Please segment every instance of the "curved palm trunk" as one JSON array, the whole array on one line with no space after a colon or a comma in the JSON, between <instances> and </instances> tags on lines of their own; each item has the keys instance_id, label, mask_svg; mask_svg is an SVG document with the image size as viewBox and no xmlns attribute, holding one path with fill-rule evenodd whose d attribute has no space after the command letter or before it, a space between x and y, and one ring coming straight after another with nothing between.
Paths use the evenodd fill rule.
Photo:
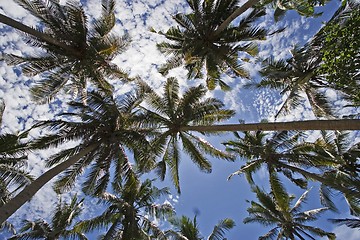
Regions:
<instances>
[{"instance_id":1,"label":"curved palm trunk","mask_svg":"<svg viewBox=\"0 0 360 240\"><path fill-rule=\"evenodd\" d=\"M53 38L48 35L38 31L21 23L2 14L0 14L0 23L2 23L12 27L25 33L33 36L43 41L48 43L59 47L63 49L67 52L77 57L81 57L81 53L79 52L75 49Z\"/></svg>"},{"instance_id":2,"label":"curved palm trunk","mask_svg":"<svg viewBox=\"0 0 360 240\"><path fill-rule=\"evenodd\" d=\"M295 130L360 130L360 119L342 119L340 120L310 120L304 121L282 122L262 123L240 124L215 125L203 126L181 126L179 130L182 131L191 131L206 132L229 131L233 132L236 131L272 131Z\"/></svg>"},{"instance_id":3,"label":"curved palm trunk","mask_svg":"<svg viewBox=\"0 0 360 240\"><path fill-rule=\"evenodd\" d=\"M247 2L243 4L240 8L236 9L223 23L217 28L213 34L213 36L217 36L218 35L224 30L225 30L232 21L243 13L254 5L260 1L261 0L248 0Z\"/></svg>"},{"instance_id":4,"label":"curved palm trunk","mask_svg":"<svg viewBox=\"0 0 360 240\"><path fill-rule=\"evenodd\" d=\"M46 172L26 187L18 194L7 203L0 208L0 225L6 220L14 213L24 204L32 198L36 193L39 190L47 183L59 174L74 164L80 159L90 152L98 147L100 143L96 143L89 146L80 151L79 153L71 157L67 160L57 165Z\"/></svg>"}]
</instances>

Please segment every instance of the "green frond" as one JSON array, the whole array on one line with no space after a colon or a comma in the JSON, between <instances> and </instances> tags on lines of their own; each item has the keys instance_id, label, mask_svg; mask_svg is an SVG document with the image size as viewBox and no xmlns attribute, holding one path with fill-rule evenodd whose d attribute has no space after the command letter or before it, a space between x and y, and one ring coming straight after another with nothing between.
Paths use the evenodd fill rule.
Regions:
<instances>
[{"instance_id":1,"label":"green frond","mask_svg":"<svg viewBox=\"0 0 360 240\"><path fill-rule=\"evenodd\" d=\"M270 174L270 182L272 193L274 196L276 203L279 208L279 211L288 212L290 211L290 201L289 195L285 189L283 185L276 172L275 171L271 171Z\"/></svg>"},{"instance_id":2,"label":"green frond","mask_svg":"<svg viewBox=\"0 0 360 240\"><path fill-rule=\"evenodd\" d=\"M214 157L216 157L220 159L224 159L229 161L233 161L235 160L233 155L231 155L224 151L222 151L216 148L210 144L210 143L203 139L192 134L188 133L185 134L195 141L192 141L195 143L198 148L204 151L204 153L208 154Z\"/></svg>"},{"instance_id":3,"label":"green frond","mask_svg":"<svg viewBox=\"0 0 360 240\"><path fill-rule=\"evenodd\" d=\"M347 218L345 219L329 219L330 222L340 225L345 225L350 228L360 228L360 219L356 218L350 218L352 219Z\"/></svg>"},{"instance_id":4,"label":"green frond","mask_svg":"<svg viewBox=\"0 0 360 240\"><path fill-rule=\"evenodd\" d=\"M227 231L231 229L235 226L235 222L231 219L227 218L228 219L220 220L219 222L214 228L212 232L208 238L210 240L220 240L224 239L225 231Z\"/></svg>"},{"instance_id":5,"label":"green frond","mask_svg":"<svg viewBox=\"0 0 360 240\"><path fill-rule=\"evenodd\" d=\"M195 144L193 141L184 134L180 133L180 137L183 144L183 148L185 152L189 155L191 159L201 170L205 172L210 173L212 169L211 164L203 155L194 144Z\"/></svg>"},{"instance_id":6,"label":"green frond","mask_svg":"<svg viewBox=\"0 0 360 240\"><path fill-rule=\"evenodd\" d=\"M278 227L276 227L272 229L267 233L259 237L259 240L270 240L274 239L275 236L279 234L279 230Z\"/></svg>"}]
</instances>

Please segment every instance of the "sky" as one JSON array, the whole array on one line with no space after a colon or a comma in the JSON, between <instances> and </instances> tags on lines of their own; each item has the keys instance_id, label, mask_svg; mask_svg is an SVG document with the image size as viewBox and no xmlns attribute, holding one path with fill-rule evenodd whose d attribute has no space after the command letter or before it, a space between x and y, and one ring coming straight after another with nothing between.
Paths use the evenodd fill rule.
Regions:
<instances>
[{"instance_id":1,"label":"sky","mask_svg":"<svg viewBox=\"0 0 360 240\"><path fill-rule=\"evenodd\" d=\"M179 217L184 214L191 218L197 213L200 230L203 236L208 236L214 226L220 219L231 218L238 224L226 235L229 240L242 239L252 240L267 232L267 228L257 224L244 225L242 221L247 215L246 208L250 206L245 200L254 200L255 198L243 176L236 176L228 182L227 177L245 162L241 158L232 163L212 158L213 170L211 174L202 173L184 154L180 166L180 180L182 192L180 197L171 185L172 194L166 200L172 203ZM149 32L150 26L158 31L165 31L175 23L171 16L177 13L186 13L190 11L185 1L165 0L146 0L124 1L116 0L116 15L117 23L113 31L120 35L129 34L132 40L128 50L115 58L114 62L133 76L139 76L160 93L166 78L157 72L158 65L165 63L166 57L157 50L156 43L163 41L165 37ZM36 105L30 101L29 86L42 77L36 76L30 79L21 73L21 68L8 65L0 61L0 98L4 99L6 105L1 132L17 132L29 128L37 120L47 120L68 109L66 103L71 97L61 93L51 104ZM275 23L272 16L272 10L268 9L268 13L258 24L273 29L286 27L285 31L275 35L260 43L259 57L273 56L277 58L289 57L289 51L296 44L302 45L315 34L323 22L330 18L340 2L332 1L327 7L317 10L325 12L320 18L309 18L301 17L291 10L282 21ZM232 90L225 93L218 89L207 93L207 96L216 97L222 100L228 108L236 110L237 114L228 123L235 123L240 119L250 122L258 122L263 119L274 120L274 116L282 100L278 93L267 90L250 90L242 89L247 80L237 78L233 79L225 78L226 82L230 83ZM55 206L58 199L49 182L34 198L13 215L11 220L18 224L21 219L30 219L49 217ZM0 52L22 55L31 54L42 51L27 45L20 33L0 23ZM341 197L337 197L336 203L341 209L340 216L329 213L323 215L316 225L336 233L339 239L355 240L360 239L360 232L345 227L332 225L326 220L329 218L350 216ZM39 22L12 0L0 0L0 12L29 26L35 26ZM44 160L57 150L48 150L28 154L28 168L34 176L39 176L45 171ZM304 105L289 115L277 119L281 121L308 119L314 119L308 104L304 101ZM178 78L182 91L189 86L194 86L203 82L198 79L190 81L186 79L186 72L182 67L171 71L169 75ZM81 0L89 20L100 15L101 7L98 0ZM83 219L89 216L93 216L101 209L93 199L86 199ZM317 194L317 186L315 185L304 209L313 209L321 206ZM257 72L261 67L253 59L244 66L249 70L254 81L259 79ZM115 96L119 96L131 90L131 85L124 85L116 81L111 81L115 88ZM213 137L208 140L217 147L224 149L221 143L232 138L232 134L226 134L219 137ZM328 91L327 95L332 97L335 106L343 104L334 91ZM69 199L71 195L81 192L79 183L68 194L64 194L63 199ZM303 191L292 186L287 186L288 191L299 197ZM164 182L159 182L159 186L168 186L171 182L168 177ZM42 132L30 131L32 137L40 136ZM256 177L266 182L264 171ZM340 109L339 114L346 114L346 110ZM359 136L355 134L354 139L358 142ZM318 133L314 132L310 138L314 138ZM0 240L7 237L0 234ZM90 239L96 239L93 234Z\"/></svg>"}]
</instances>

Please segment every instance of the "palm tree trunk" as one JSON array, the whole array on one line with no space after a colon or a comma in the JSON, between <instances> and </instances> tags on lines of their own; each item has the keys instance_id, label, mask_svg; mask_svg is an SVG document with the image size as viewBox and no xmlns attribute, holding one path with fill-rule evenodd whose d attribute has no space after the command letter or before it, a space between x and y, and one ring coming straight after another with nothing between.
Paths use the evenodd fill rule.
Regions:
<instances>
[{"instance_id":1,"label":"palm tree trunk","mask_svg":"<svg viewBox=\"0 0 360 240\"><path fill-rule=\"evenodd\" d=\"M98 147L100 143L96 143L87 147L82 150L77 154L71 157L67 160L57 165L46 172L26 187L18 194L7 203L0 208L0 225L5 221L14 213L24 204L32 198L36 193L39 190L47 183L59 174L74 164L87 154Z\"/></svg>"},{"instance_id":2,"label":"palm tree trunk","mask_svg":"<svg viewBox=\"0 0 360 240\"><path fill-rule=\"evenodd\" d=\"M55 39L48 35L38 31L21 23L2 14L0 14L0 23L2 23L12 27L25 33L33 36L49 44L57 46L61 48L67 52L77 57L81 57L81 53L75 49Z\"/></svg>"},{"instance_id":3,"label":"palm tree trunk","mask_svg":"<svg viewBox=\"0 0 360 240\"><path fill-rule=\"evenodd\" d=\"M224 30L225 30L232 21L243 13L254 5L260 1L261 0L248 0L248 1L238 8L217 28L213 34L213 37L218 35Z\"/></svg>"},{"instance_id":4,"label":"palm tree trunk","mask_svg":"<svg viewBox=\"0 0 360 240\"><path fill-rule=\"evenodd\" d=\"M282 122L262 123L240 124L215 125L203 126L181 126L179 130L182 131L188 131L209 132L226 131L230 132L239 131L272 131L295 130L360 130L360 119L342 119L340 120L310 120L304 121Z\"/></svg>"}]
</instances>

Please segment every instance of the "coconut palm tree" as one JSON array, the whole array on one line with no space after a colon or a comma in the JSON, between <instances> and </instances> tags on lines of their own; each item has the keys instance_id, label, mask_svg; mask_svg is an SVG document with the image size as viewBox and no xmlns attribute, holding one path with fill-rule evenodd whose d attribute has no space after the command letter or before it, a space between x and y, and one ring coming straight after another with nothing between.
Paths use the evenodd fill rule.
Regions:
<instances>
[{"instance_id":1,"label":"coconut palm tree","mask_svg":"<svg viewBox=\"0 0 360 240\"><path fill-rule=\"evenodd\" d=\"M110 178L110 167L114 169L114 181L119 181L136 170L146 171L154 165L149 149L146 130L139 130L141 120L133 109L139 104L144 94L145 89L138 89L135 93L125 94L118 105L112 97L95 92L89 93L87 105L76 101L69 104L75 112L60 114L60 119L39 122L36 127L44 130L48 129L52 132L32 142L32 148L45 149L60 146L64 143L72 140L79 142L74 146L63 150L47 159L47 167L53 167L39 177L16 196L8 203L0 208L0 223L6 219L33 196L39 189L56 176L65 171L63 175L55 183L55 191L64 192L72 187L77 177L83 173L86 167L90 166L86 180L83 184L83 190L89 194L99 194L105 190ZM138 168L134 169L127 155L132 152Z\"/></svg>"},{"instance_id":2,"label":"coconut palm tree","mask_svg":"<svg viewBox=\"0 0 360 240\"><path fill-rule=\"evenodd\" d=\"M97 196L99 202L106 205L105 211L100 215L94 218L80 222L75 227L78 231L85 232L107 228L105 234L101 235L99 239L122 239L127 240L150 239L165 239L164 233L153 221L154 219L163 220L173 214L174 210L170 204L166 203L161 204L156 202L161 197L170 194L168 188L158 188L153 185L154 180L145 179L142 183L134 174L123 182L113 182L113 193L106 192Z\"/></svg>"},{"instance_id":3,"label":"coconut palm tree","mask_svg":"<svg viewBox=\"0 0 360 240\"><path fill-rule=\"evenodd\" d=\"M279 171L291 181L300 187L305 188L308 180L316 181L321 183L320 192L321 203L335 211L337 209L331 200L331 193L338 191L343 194L347 201L352 212L359 213L360 186L358 177L353 177L339 168L349 168L340 163L341 156L333 155L326 145L321 139L314 142L304 142L301 138L301 134L288 132L280 132L272 134L266 134L259 131L257 132L245 132L243 137L235 133L237 140L224 143L227 147L227 151L239 154L240 157L247 159L247 163L230 176L245 173L249 183L254 184L253 174L263 166L267 167L269 174L273 171ZM348 146L349 153L344 153L345 157L349 155L353 152L356 153L357 145L352 148ZM345 150L344 145L341 149ZM300 174L301 178L296 177Z\"/></svg>"},{"instance_id":4,"label":"coconut palm tree","mask_svg":"<svg viewBox=\"0 0 360 240\"><path fill-rule=\"evenodd\" d=\"M180 217L182 218L174 218L170 220L171 223L176 230L168 230L166 233L167 237L172 240L200 240L205 239L201 236L197 222L197 217L195 216L192 220L185 216ZM206 239L211 240L224 240L225 231L232 229L236 225L232 219L227 218L219 221L217 225L215 225L212 232Z\"/></svg>"},{"instance_id":5,"label":"coconut palm tree","mask_svg":"<svg viewBox=\"0 0 360 240\"><path fill-rule=\"evenodd\" d=\"M307 225L304 223L311 221L315 221L321 213L327 210L327 208L321 208L305 211L301 211L302 203L306 201L309 190L305 191L292 207L290 206L295 197L294 195L289 195L286 191L279 179L276 172L272 170L270 177L271 192L268 194L263 191L257 186L253 185L252 189L253 189L259 202L251 201L251 206L247 210L250 215L243 220L244 224L256 222L266 226L276 226L267 233L258 238L263 240L275 238L277 235L277 239L300 239L305 240L304 236L315 240L314 235L321 237L325 236L329 239L335 239L335 234L327 232L319 228Z\"/></svg>"},{"instance_id":6,"label":"coconut palm tree","mask_svg":"<svg viewBox=\"0 0 360 240\"><path fill-rule=\"evenodd\" d=\"M314 174L303 169L318 165L317 160L310 152L313 148L310 144L301 142L300 139L305 135L297 132L285 131L276 132L272 134L267 134L261 131L257 131L255 132L243 132L243 136L236 132L234 134L237 140L232 140L224 143L228 152L237 154L242 158L246 159L247 163L229 177L239 174L245 173L249 183L254 184L253 174L263 166L266 166L269 172L277 170L284 174L291 181L301 188L307 188L307 179ZM303 178L298 178L294 173L300 173Z\"/></svg>"},{"instance_id":7,"label":"coconut palm tree","mask_svg":"<svg viewBox=\"0 0 360 240\"><path fill-rule=\"evenodd\" d=\"M274 60L272 57L263 61L263 69L259 72L263 77L260 83L254 85L257 87L264 87L272 89L281 90L280 94L286 96L286 98L275 117L277 117L281 114L286 114L300 106L304 97L309 103L316 117L332 116L331 107L324 93L324 89L327 85L322 75L317 74L317 69L321 61L321 57L307 50L307 46L300 48L295 47L292 53L292 58L285 60Z\"/></svg>"},{"instance_id":8,"label":"coconut palm tree","mask_svg":"<svg viewBox=\"0 0 360 240\"><path fill-rule=\"evenodd\" d=\"M195 125L203 124L210 125L216 122L228 119L234 114L234 111L223 109L223 103L216 99L212 98L204 98L207 90L201 85L197 87L192 87L185 91L182 97L179 94L179 88L178 81L174 78L168 78L164 88L164 92L163 96L157 95L154 91L147 95L145 101L149 107L143 108L144 123L153 129L158 129L161 131L152 142L152 147L158 156L162 156L160 161L157 165L157 171L162 180L165 178L167 168L169 168L173 182L178 191L180 192L179 172L180 155L179 140L181 140L183 150L200 169L205 172L211 172L211 164L203 154L208 154L215 157L228 160L233 160L232 156L214 147L209 143L200 137L189 132L180 130L181 126Z\"/></svg>"},{"instance_id":9,"label":"coconut palm tree","mask_svg":"<svg viewBox=\"0 0 360 240\"><path fill-rule=\"evenodd\" d=\"M265 14L265 10L252 10L250 14L243 18L237 26L229 26L217 36L213 36L213 32L220 23L224 20L237 8L238 0L229 0L217 1L213 0L207 1L187 0L193 12L186 14L178 14L174 16L175 21L180 25L171 28L165 33L159 32L172 42L164 42L157 45L161 52L171 56L164 65L160 67L160 73L167 74L169 70L184 64L188 72L188 78L202 78L205 70L207 87L212 90L219 84L221 88L225 90L229 88L227 84L221 79L221 74L224 73L231 76L248 77L248 73L241 67L241 62L239 61L238 52L243 52L253 56L257 54L257 45L255 41L264 39L268 32L263 28L251 26L253 23Z\"/></svg>"},{"instance_id":10,"label":"coconut palm tree","mask_svg":"<svg viewBox=\"0 0 360 240\"><path fill-rule=\"evenodd\" d=\"M320 137L315 142L314 154L320 159L324 166L323 172L323 177L331 180L339 185L341 185L352 190L344 193L344 194L349 205L351 212L358 215L360 211L359 203L360 205L360 167L359 163L360 159L360 143L352 141L349 132L329 131L322 131ZM331 202L329 196L324 196L322 199L324 204L335 210L336 210L335 204ZM323 193L327 193L326 186L322 186L324 189Z\"/></svg>"},{"instance_id":11,"label":"coconut palm tree","mask_svg":"<svg viewBox=\"0 0 360 240\"><path fill-rule=\"evenodd\" d=\"M37 32L71 48L73 50L69 50L31 33L27 33L26 37L31 45L44 49L45 53L27 56L19 56L12 54L3 54L2 58L10 65L22 65L23 73L31 77L42 73L42 80L38 81L31 89L34 99L39 102L51 100L61 89L68 89L76 93L78 92L84 100L88 82L91 82L97 89L110 93L113 87L108 83L106 78L115 78L123 80L128 80L128 76L116 65L111 62L117 55L125 50L129 40L127 36L121 37L114 35L111 31L115 24L115 15L114 17L115 3L113 0L102 0L102 15L97 19L95 19L93 24L90 28L85 12L79 4L72 1L67 1L65 6L60 5L58 1L26 0L16 0L16 2L26 9L34 16L40 20L41 28L37 28Z\"/></svg>"},{"instance_id":12,"label":"coconut palm tree","mask_svg":"<svg viewBox=\"0 0 360 240\"><path fill-rule=\"evenodd\" d=\"M256 0L248 0L239 7L236 7L232 13L217 27L213 34L215 36L216 36L226 29L231 23L231 22L237 18L246 11L251 8L262 7L270 3L274 9L274 15L276 21L288 10L293 10L297 11L300 15L307 16L317 16L314 10L314 6L324 5L327 1L320 0L312 1L280 0L268 0L264 1Z\"/></svg>"},{"instance_id":13,"label":"coconut palm tree","mask_svg":"<svg viewBox=\"0 0 360 240\"><path fill-rule=\"evenodd\" d=\"M5 193L9 193L7 189L9 185L15 186L15 192L25 186L31 183L34 178L22 168L26 165L27 158L26 153L29 149L26 143L23 142L23 139L27 137L27 131L24 132L18 134L14 134L4 133L0 134L0 190L2 193L0 196L1 201L0 206L6 202L5 200L9 196ZM5 103L0 99L0 127L2 122L3 113L5 109Z\"/></svg>"},{"instance_id":14,"label":"coconut palm tree","mask_svg":"<svg viewBox=\"0 0 360 240\"><path fill-rule=\"evenodd\" d=\"M8 239L11 240L39 239L51 240L56 240L61 238L70 239L74 239L87 240L86 236L81 232L74 228L70 228L76 218L78 218L82 211L83 199L79 200L76 195L72 198L70 203L64 203L60 200L56 207L50 223L48 223L42 219L38 219L34 221L24 220L21 228L19 233Z\"/></svg>"},{"instance_id":15,"label":"coconut palm tree","mask_svg":"<svg viewBox=\"0 0 360 240\"><path fill-rule=\"evenodd\" d=\"M24 133L14 134L4 133L0 134L0 207L7 203L16 192L20 189L29 184L33 181L33 177L29 173L24 170L24 166L26 166L26 159L27 161L26 151L29 150L26 144L21 141L27 137L27 132L22 132ZM0 226L0 230L7 230L15 234L15 228L11 223L7 222L3 222ZM5 109L5 104L1 99L0 104L0 125L1 127L3 114Z\"/></svg>"}]
</instances>

